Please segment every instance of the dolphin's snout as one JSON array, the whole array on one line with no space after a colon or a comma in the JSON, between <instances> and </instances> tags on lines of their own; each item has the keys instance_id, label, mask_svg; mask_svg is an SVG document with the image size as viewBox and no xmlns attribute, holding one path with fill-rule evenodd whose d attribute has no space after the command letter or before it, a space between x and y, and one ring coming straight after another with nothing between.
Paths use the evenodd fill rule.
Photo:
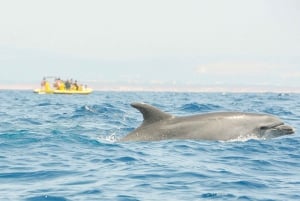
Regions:
<instances>
[{"instance_id":1,"label":"dolphin's snout","mask_svg":"<svg viewBox=\"0 0 300 201\"><path fill-rule=\"evenodd\" d=\"M279 130L280 130L284 133L287 134L291 134L295 133L295 129L292 127L288 125L280 125L275 128Z\"/></svg>"}]
</instances>

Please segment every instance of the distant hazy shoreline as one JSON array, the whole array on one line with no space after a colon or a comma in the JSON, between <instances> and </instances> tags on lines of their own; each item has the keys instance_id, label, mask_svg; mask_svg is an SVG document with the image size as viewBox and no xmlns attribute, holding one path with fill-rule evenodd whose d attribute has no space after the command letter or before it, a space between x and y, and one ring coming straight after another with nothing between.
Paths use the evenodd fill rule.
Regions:
<instances>
[{"instance_id":1,"label":"distant hazy shoreline","mask_svg":"<svg viewBox=\"0 0 300 201\"><path fill-rule=\"evenodd\" d=\"M171 86L165 85L142 85L134 84L136 85L124 84L98 84L92 83L87 86L92 88L96 91L126 91L131 92L129 91L162 92L257 92L261 93L265 92L286 93L300 93L300 87L278 86L224 86L218 85L212 86L208 86L190 85L192 86L182 85ZM0 84L0 90L32 90L36 88L40 88L38 84L34 85L35 84L22 84L24 85L16 84Z\"/></svg>"}]
</instances>

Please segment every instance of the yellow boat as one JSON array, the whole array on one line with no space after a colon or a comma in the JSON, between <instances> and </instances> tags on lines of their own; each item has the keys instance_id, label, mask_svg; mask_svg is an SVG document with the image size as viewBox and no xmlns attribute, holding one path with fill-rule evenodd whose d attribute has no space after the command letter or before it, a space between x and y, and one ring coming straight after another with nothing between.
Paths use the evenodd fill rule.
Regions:
<instances>
[{"instance_id":1,"label":"yellow boat","mask_svg":"<svg viewBox=\"0 0 300 201\"><path fill-rule=\"evenodd\" d=\"M38 94L84 94L82 95L87 94L85 95L92 93L93 90L91 88L87 88L87 86L83 87L83 85L82 84L78 85L76 79L74 83L72 81L68 80L66 82L58 78L51 76L46 76L48 77L44 77L41 83L41 88L35 89L33 91ZM54 77L54 85L53 83L54 88L52 88L50 82L49 83L48 79L53 79ZM68 89L67 87L66 85L68 85Z\"/></svg>"},{"instance_id":2,"label":"yellow boat","mask_svg":"<svg viewBox=\"0 0 300 201\"><path fill-rule=\"evenodd\" d=\"M90 88L86 88L88 89L78 90L52 90L38 89L34 89L34 93L41 94L79 94L86 95L91 93L94 91Z\"/></svg>"}]
</instances>

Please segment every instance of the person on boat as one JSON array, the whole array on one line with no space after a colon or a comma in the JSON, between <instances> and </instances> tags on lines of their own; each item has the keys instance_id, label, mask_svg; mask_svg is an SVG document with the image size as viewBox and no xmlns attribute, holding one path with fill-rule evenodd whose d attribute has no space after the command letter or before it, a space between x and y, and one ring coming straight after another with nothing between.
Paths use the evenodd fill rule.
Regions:
<instances>
[{"instance_id":1,"label":"person on boat","mask_svg":"<svg viewBox=\"0 0 300 201\"><path fill-rule=\"evenodd\" d=\"M60 79L59 86L58 90L65 90L65 83L61 80Z\"/></svg>"},{"instance_id":2,"label":"person on boat","mask_svg":"<svg viewBox=\"0 0 300 201\"><path fill-rule=\"evenodd\" d=\"M60 85L59 80L59 78L55 78L55 80L54 85L53 83L54 88L59 89L59 83Z\"/></svg>"},{"instance_id":3,"label":"person on boat","mask_svg":"<svg viewBox=\"0 0 300 201\"><path fill-rule=\"evenodd\" d=\"M45 82L45 86L44 87L46 92L49 91L51 91L51 87L49 81L46 80Z\"/></svg>"},{"instance_id":4,"label":"person on boat","mask_svg":"<svg viewBox=\"0 0 300 201\"><path fill-rule=\"evenodd\" d=\"M59 78L58 77L55 81L54 86L57 90L65 90L65 85L63 81Z\"/></svg>"},{"instance_id":5,"label":"person on boat","mask_svg":"<svg viewBox=\"0 0 300 201\"><path fill-rule=\"evenodd\" d=\"M79 87L77 83L77 80L75 80L74 86L76 91L77 89L78 91Z\"/></svg>"},{"instance_id":6,"label":"person on boat","mask_svg":"<svg viewBox=\"0 0 300 201\"><path fill-rule=\"evenodd\" d=\"M44 76L41 82L41 89L45 89L46 79Z\"/></svg>"},{"instance_id":7,"label":"person on boat","mask_svg":"<svg viewBox=\"0 0 300 201\"><path fill-rule=\"evenodd\" d=\"M71 82L71 90L78 90L78 86L77 81L76 79L75 82ZM71 78L71 80L72 80L72 79Z\"/></svg>"},{"instance_id":8,"label":"person on boat","mask_svg":"<svg viewBox=\"0 0 300 201\"><path fill-rule=\"evenodd\" d=\"M68 79L65 83L65 86L66 90L70 90L71 88L71 83Z\"/></svg>"},{"instance_id":9,"label":"person on boat","mask_svg":"<svg viewBox=\"0 0 300 201\"><path fill-rule=\"evenodd\" d=\"M71 90L75 90L75 88L74 84L73 79L70 79L70 88Z\"/></svg>"},{"instance_id":10,"label":"person on boat","mask_svg":"<svg viewBox=\"0 0 300 201\"><path fill-rule=\"evenodd\" d=\"M44 77L41 83L41 90L47 91L51 91L52 90L50 84L48 80Z\"/></svg>"},{"instance_id":11,"label":"person on boat","mask_svg":"<svg viewBox=\"0 0 300 201\"><path fill-rule=\"evenodd\" d=\"M78 90L79 91L83 91L83 84L80 84Z\"/></svg>"}]
</instances>

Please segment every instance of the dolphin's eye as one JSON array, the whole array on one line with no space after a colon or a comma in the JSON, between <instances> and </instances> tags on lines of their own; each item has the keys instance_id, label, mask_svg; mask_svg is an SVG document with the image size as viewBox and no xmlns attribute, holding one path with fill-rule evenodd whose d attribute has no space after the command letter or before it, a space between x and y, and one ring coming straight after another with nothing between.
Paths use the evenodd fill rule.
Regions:
<instances>
[{"instance_id":1,"label":"dolphin's eye","mask_svg":"<svg viewBox=\"0 0 300 201\"><path fill-rule=\"evenodd\" d=\"M269 128L266 126L262 126L261 125L260 130L267 130Z\"/></svg>"}]
</instances>

